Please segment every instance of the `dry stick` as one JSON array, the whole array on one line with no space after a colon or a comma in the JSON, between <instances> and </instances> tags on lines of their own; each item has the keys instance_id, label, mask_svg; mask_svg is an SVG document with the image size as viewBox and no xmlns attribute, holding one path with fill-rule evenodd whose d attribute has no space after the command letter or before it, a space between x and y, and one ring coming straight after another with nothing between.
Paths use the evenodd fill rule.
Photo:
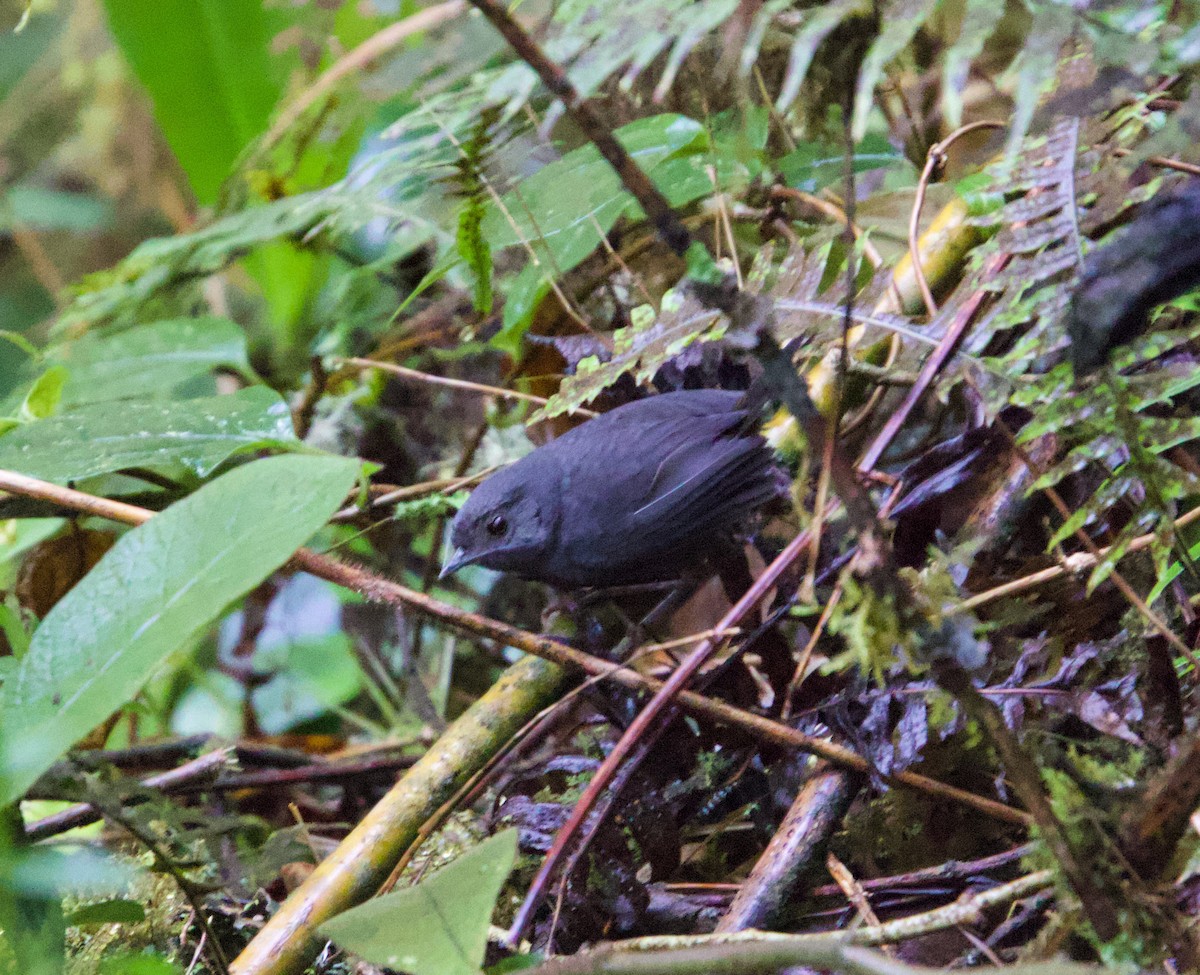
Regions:
<instances>
[{"instance_id":1,"label":"dry stick","mask_svg":"<svg viewBox=\"0 0 1200 975\"><path fill-rule=\"evenodd\" d=\"M536 395L489 385L434 375L392 363L369 359L352 357L338 360L341 364L364 369L377 369L391 374L424 382L477 393L524 401L544 406L548 403L547 399ZM595 412L579 408L577 412L586 416L596 416Z\"/></svg>"},{"instance_id":2,"label":"dry stick","mask_svg":"<svg viewBox=\"0 0 1200 975\"><path fill-rule=\"evenodd\" d=\"M414 765L419 756L412 754L387 758L364 759L356 761L344 760L318 762L287 769L266 769L221 775L211 783L191 783L168 790L177 794L271 788L292 784L308 784L322 782L338 782L404 770Z\"/></svg>"},{"instance_id":3,"label":"dry stick","mask_svg":"<svg viewBox=\"0 0 1200 975\"><path fill-rule=\"evenodd\" d=\"M806 643L797 660L796 666L786 692L780 719L786 722L791 715L792 700L806 677L813 652L844 593L844 572L839 577Z\"/></svg>"},{"instance_id":4,"label":"dry stick","mask_svg":"<svg viewBox=\"0 0 1200 975\"><path fill-rule=\"evenodd\" d=\"M178 738L140 743L125 748L89 750L88 757L92 762L111 765L128 774L131 770L172 768L181 759L191 760L198 757L205 746L214 743L216 736L203 733ZM70 774L74 769L74 762L64 761L55 763L26 793L27 798L52 798L38 789L43 780L61 778ZM310 760L302 753L278 748L278 753L295 759L294 764L302 764ZM243 751L238 749L237 756L239 761L243 761Z\"/></svg>"},{"instance_id":5,"label":"dry stick","mask_svg":"<svg viewBox=\"0 0 1200 975\"><path fill-rule=\"evenodd\" d=\"M929 385L955 350L960 340L982 304L991 295L978 288L975 293L959 308L934 352L927 358L918 374L917 380L908 392L899 407L893 412L860 461L858 466L863 470L872 470L906 421L912 410L925 394ZM999 254L991 258L983 273L983 282L995 276L1009 260L1010 254ZM924 281L923 275L919 280Z\"/></svg>"},{"instance_id":6,"label":"dry stick","mask_svg":"<svg viewBox=\"0 0 1200 975\"><path fill-rule=\"evenodd\" d=\"M288 565L352 590L374 601L407 608L475 637L494 640L563 667L610 679L629 690L657 692L665 683L561 643L455 607L362 569L301 548ZM809 736L786 725L693 692L683 692L675 702L694 715L742 730L761 741L810 753L854 772L872 772L872 765L856 752L826 740ZM13 472L0 469L0 490L25 495L128 524L141 524L155 513L147 509L101 498ZM887 777L883 780L966 805L1001 820L1020 825L1029 825L1029 815L1018 809L906 770ZM717 625L705 642L728 635L729 627Z\"/></svg>"},{"instance_id":7,"label":"dry stick","mask_svg":"<svg viewBox=\"0 0 1200 975\"><path fill-rule=\"evenodd\" d=\"M923 868L904 874L858 880L856 884L866 891L892 889L964 878L970 878L998 867L1007 865L1033 853L1036 849L1036 843L1027 843L1001 853L971 861L949 861L934 867ZM813 889L808 893L813 897L832 897L841 895L843 889L837 884L828 884Z\"/></svg>"},{"instance_id":8,"label":"dry stick","mask_svg":"<svg viewBox=\"0 0 1200 975\"><path fill-rule=\"evenodd\" d=\"M554 958L528 971L530 975L747 975L781 971L799 966L865 975L932 975L940 970L899 964L862 947L893 943L978 921L986 909L1010 903L1053 884L1053 872L1045 869L928 912L846 932L790 935L758 931L732 934L650 937L608 944L596 949ZM1016 975L1099 975L1101 968L1057 962L1038 965L1012 965L1004 971Z\"/></svg>"},{"instance_id":9,"label":"dry stick","mask_svg":"<svg viewBox=\"0 0 1200 975\"><path fill-rule=\"evenodd\" d=\"M1200 175L1200 166L1169 158L1156 155L1146 157L1145 161L1152 165L1170 169L1191 175ZM1125 156L1130 154L1131 150L1122 147L1114 150L1114 156Z\"/></svg>"},{"instance_id":10,"label":"dry stick","mask_svg":"<svg viewBox=\"0 0 1200 975\"><path fill-rule=\"evenodd\" d=\"M310 378L301 395L300 401L292 410L293 425L296 436L301 440L306 439L310 430L316 408L326 389L328 377L321 355L313 355L310 360Z\"/></svg>"},{"instance_id":11,"label":"dry stick","mask_svg":"<svg viewBox=\"0 0 1200 975\"><path fill-rule=\"evenodd\" d=\"M234 753L232 746L215 750L163 773L145 778L139 783L145 787L165 790L209 779L229 762ZM87 802L75 804L27 825L24 832L28 840L35 841L79 827L91 824L102 818L102 813Z\"/></svg>"},{"instance_id":12,"label":"dry stick","mask_svg":"<svg viewBox=\"0 0 1200 975\"><path fill-rule=\"evenodd\" d=\"M1080 572L1093 567L1110 554L1113 546L1099 549L1096 554L1081 552L1068 555L1061 564L1049 567L978 593L947 609L947 613L965 613L1001 598L1027 591L1068 574ZM1147 533L1132 540L1123 554L1131 554L1152 546L1158 537L1156 533ZM1181 528L1200 518L1200 505L1174 520L1176 528Z\"/></svg>"},{"instance_id":13,"label":"dry stick","mask_svg":"<svg viewBox=\"0 0 1200 975\"><path fill-rule=\"evenodd\" d=\"M716 927L718 934L765 927L773 921L788 899L799 876L822 847L848 805L852 794L849 775L820 761L801 788L786 815Z\"/></svg>"},{"instance_id":14,"label":"dry stick","mask_svg":"<svg viewBox=\"0 0 1200 975\"><path fill-rule=\"evenodd\" d=\"M807 192L784 186L772 186L768 195L773 199L791 199L809 206L838 223L847 224L846 212L840 206L819 196ZM855 223L849 223L856 240L863 248L865 254L875 268L881 267L884 259L873 243ZM894 281L889 286L893 289L897 307L903 307L903 300Z\"/></svg>"},{"instance_id":15,"label":"dry stick","mask_svg":"<svg viewBox=\"0 0 1200 975\"><path fill-rule=\"evenodd\" d=\"M448 493L465 488L493 473L498 467L490 467L474 474L458 477L444 478L401 487L394 487L383 493L376 494L373 490L365 505L351 504L330 516L330 522L345 521L360 517L371 510L415 499L423 498L436 493Z\"/></svg>"},{"instance_id":16,"label":"dry stick","mask_svg":"<svg viewBox=\"0 0 1200 975\"><path fill-rule=\"evenodd\" d=\"M212 770L205 767L207 763L217 764L212 756L218 753L210 753L165 773L142 780L142 785L160 789L164 794L185 796L198 793L277 788L288 784L328 782L341 783L348 780L406 769L415 763L417 755L350 761L345 760L311 763L284 769L266 769L212 776ZM100 816L91 806L82 802L26 826L26 836L31 840L41 840L96 821ZM237 749L232 746L224 751L236 753Z\"/></svg>"},{"instance_id":17,"label":"dry stick","mask_svg":"<svg viewBox=\"0 0 1200 975\"><path fill-rule=\"evenodd\" d=\"M855 908L860 918L867 926L878 927L881 923L872 906L865 890L847 867L833 852L828 852L826 860L827 869L847 899ZM884 946L882 950L891 957L894 950L889 946Z\"/></svg>"},{"instance_id":18,"label":"dry stick","mask_svg":"<svg viewBox=\"0 0 1200 975\"><path fill-rule=\"evenodd\" d=\"M919 238L920 217L928 185L934 174L944 167L949 148L960 138L969 133L984 128L1003 129L1007 127L1004 123L984 120L971 123L959 128L929 149L924 167L918 183L910 218L908 235L909 253L915 277L928 314L932 318L938 311L937 305L924 273L920 257Z\"/></svg>"},{"instance_id":19,"label":"dry stick","mask_svg":"<svg viewBox=\"0 0 1200 975\"><path fill-rule=\"evenodd\" d=\"M15 221L9 224L8 231L15 245L25 259L35 279L51 297L56 307L61 310L65 305L64 290L66 286L66 281L46 249L38 233Z\"/></svg>"}]
</instances>

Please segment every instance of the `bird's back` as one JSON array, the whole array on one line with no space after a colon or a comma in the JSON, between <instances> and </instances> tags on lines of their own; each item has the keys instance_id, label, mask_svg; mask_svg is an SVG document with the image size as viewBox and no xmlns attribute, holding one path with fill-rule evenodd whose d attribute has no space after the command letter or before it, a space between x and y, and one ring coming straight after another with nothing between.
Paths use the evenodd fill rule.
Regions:
<instances>
[{"instance_id":1,"label":"bird's back","mask_svg":"<svg viewBox=\"0 0 1200 975\"><path fill-rule=\"evenodd\" d=\"M747 429L750 417L737 407L742 394L719 389L661 394L615 409L559 438L540 450L552 452L561 478L562 515L556 542L543 567L544 577L573 585L605 585L671 578L714 543L716 534L728 531L778 492L773 456L761 437Z\"/></svg>"}]
</instances>

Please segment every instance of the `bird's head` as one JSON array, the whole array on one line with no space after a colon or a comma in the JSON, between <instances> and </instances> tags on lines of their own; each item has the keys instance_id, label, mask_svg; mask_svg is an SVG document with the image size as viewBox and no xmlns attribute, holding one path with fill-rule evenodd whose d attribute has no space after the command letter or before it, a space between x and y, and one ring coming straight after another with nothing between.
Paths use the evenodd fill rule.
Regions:
<instances>
[{"instance_id":1,"label":"bird's head","mask_svg":"<svg viewBox=\"0 0 1200 975\"><path fill-rule=\"evenodd\" d=\"M552 494L554 487L543 479L530 478L526 465L518 464L492 475L475 490L453 520L450 533L451 551L441 570L441 579L466 565L478 564L491 569L534 577L552 544L557 530L557 508Z\"/></svg>"}]
</instances>

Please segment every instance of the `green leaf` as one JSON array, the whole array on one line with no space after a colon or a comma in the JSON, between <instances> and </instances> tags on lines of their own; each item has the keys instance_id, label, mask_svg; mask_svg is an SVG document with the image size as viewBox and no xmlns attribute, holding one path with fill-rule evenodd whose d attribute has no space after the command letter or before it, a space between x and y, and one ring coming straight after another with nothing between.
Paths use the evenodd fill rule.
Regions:
<instances>
[{"instance_id":1,"label":"green leaf","mask_svg":"<svg viewBox=\"0 0 1200 975\"><path fill-rule=\"evenodd\" d=\"M693 240L689 246L685 256L688 270L688 277L695 281L714 286L719 285L724 276L706 246L698 240Z\"/></svg>"},{"instance_id":2,"label":"green leaf","mask_svg":"<svg viewBox=\"0 0 1200 975\"><path fill-rule=\"evenodd\" d=\"M11 187L0 204L0 230L6 230L16 225L42 231L62 231L85 232L107 229L113 224L114 207L111 201L83 193L76 193L33 186L18 186Z\"/></svg>"},{"instance_id":3,"label":"green leaf","mask_svg":"<svg viewBox=\"0 0 1200 975\"><path fill-rule=\"evenodd\" d=\"M536 309L542 300L551 290L548 272L543 266L530 262L510 283L502 314L502 329L489 341L492 346L514 357L519 354L522 339Z\"/></svg>"},{"instance_id":4,"label":"green leaf","mask_svg":"<svg viewBox=\"0 0 1200 975\"><path fill-rule=\"evenodd\" d=\"M774 163L787 185L811 193L815 193L844 179L845 169L845 153L836 146L816 141L804 143ZM855 146L853 157L853 170L858 173L893 165L903 160L903 155L895 150L883 135L869 134Z\"/></svg>"},{"instance_id":5,"label":"green leaf","mask_svg":"<svg viewBox=\"0 0 1200 975\"><path fill-rule=\"evenodd\" d=\"M279 396L267 387L253 386L229 395L163 404L144 401L93 404L68 413L24 425L0 438L0 467L61 484L128 468L184 465L202 478L210 474L218 465L236 453L263 448L292 449L299 447L287 406Z\"/></svg>"},{"instance_id":6,"label":"green leaf","mask_svg":"<svg viewBox=\"0 0 1200 975\"><path fill-rule=\"evenodd\" d=\"M127 899L116 898L84 906L70 913L65 919L66 926L96 926L113 923L135 924L145 920L145 910L139 902Z\"/></svg>"},{"instance_id":7,"label":"green leaf","mask_svg":"<svg viewBox=\"0 0 1200 975\"><path fill-rule=\"evenodd\" d=\"M544 167L502 198L503 209L490 205L483 219L482 234L493 252L527 242L539 257L540 265L527 264L512 286L504 310L502 330L491 344L515 355L538 302L550 290L547 281L569 272L595 250L620 217L641 218L640 208L626 191L611 165L589 144ZM726 188L748 181L748 167L735 156L742 148L734 137L726 138L712 150L700 124L682 115L666 114L636 121L615 131L619 141L675 207L682 207L715 191L710 166L716 171L716 187Z\"/></svg>"},{"instance_id":8,"label":"green leaf","mask_svg":"<svg viewBox=\"0 0 1200 975\"><path fill-rule=\"evenodd\" d=\"M328 258L297 246L289 240L278 240L262 245L244 257L242 264L258 285L269 310L274 324L294 341L305 325L305 309L325 279L329 266Z\"/></svg>"},{"instance_id":9,"label":"green leaf","mask_svg":"<svg viewBox=\"0 0 1200 975\"><path fill-rule=\"evenodd\" d=\"M281 90L268 55L272 34L262 0L153 0L104 0L114 38L153 102L156 118L202 204L213 203L226 176L243 149L264 130Z\"/></svg>"},{"instance_id":10,"label":"green leaf","mask_svg":"<svg viewBox=\"0 0 1200 975\"><path fill-rule=\"evenodd\" d=\"M136 399L172 391L185 382L210 373L218 367L227 367L248 375L252 374L247 356L245 335L240 327L229 319L212 316L167 320L136 327L107 337L89 334L71 346L60 359L71 372L64 394L64 404L72 406L122 399Z\"/></svg>"},{"instance_id":11,"label":"green leaf","mask_svg":"<svg viewBox=\"0 0 1200 975\"><path fill-rule=\"evenodd\" d=\"M139 954L129 954L109 955L100 962L99 975L178 975L182 970L180 966L159 955Z\"/></svg>"},{"instance_id":12,"label":"green leaf","mask_svg":"<svg viewBox=\"0 0 1200 975\"><path fill-rule=\"evenodd\" d=\"M26 654L30 641L30 635L26 629L24 622L16 609L6 603L0 602L0 632L5 638L12 656L9 661L18 660Z\"/></svg>"},{"instance_id":13,"label":"green leaf","mask_svg":"<svg viewBox=\"0 0 1200 975\"><path fill-rule=\"evenodd\" d=\"M321 933L372 964L420 975L475 975L480 971L485 952L488 927L498 894L514 863L517 849L517 830L507 830L481 843L414 887L388 894L345 912L321 926Z\"/></svg>"},{"instance_id":14,"label":"green leaf","mask_svg":"<svg viewBox=\"0 0 1200 975\"><path fill-rule=\"evenodd\" d=\"M29 650L0 692L0 728L5 748L5 773L0 804L12 803L70 746L136 694L157 667L218 616L228 604L262 581L323 525L351 489L359 469L358 460L325 456L289 456L264 459L235 469L123 536L87 576L54 607L35 632Z\"/></svg>"},{"instance_id":15,"label":"green leaf","mask_svg":"<svg viewBox=\"0 0 1200 975\"><path fill-rule=\"evenodd\" d=\"M40 375L26 395L18 411L20 419L26 421L36 421L49 417L56 412L61 402L63 389L68 377L67 371L62 366L55 366Z\"/></svg>"},{"instance_id":16,"label":"green leaf","mask_svg":"<svg viewBox=\"0 0 1200 975\"><path fill-rule=\"evenodd\" d=\"M600 234L607 232L632 203L613 167L589 144L542 168L502 198L503 209L490 205L483 221L483 234L493 251L531 241L544 245L555 275L567 272L589 255L600 243ZM683 116L667 114L640 120L617 129L615 134L632 159L651 176L656 165L704 139L701 125Z\"/></svg>"}]
</instances>

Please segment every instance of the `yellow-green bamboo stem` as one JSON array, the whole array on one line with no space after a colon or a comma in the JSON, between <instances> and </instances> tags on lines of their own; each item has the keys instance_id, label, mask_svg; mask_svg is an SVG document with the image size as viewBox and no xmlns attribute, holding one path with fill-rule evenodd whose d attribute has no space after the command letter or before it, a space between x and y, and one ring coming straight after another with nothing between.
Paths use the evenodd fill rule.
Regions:
<instances>
[{"instance_id":1,"label":"yellow-green bamboo stem","mask_svg":"<svg viewBox=\"0 0 1200 975\"><path fill-rule=\"evenodd\" d=\"M963 198L955 197L937 215L918 243L918 249L927 282L935 292L958 271L966 255L979 239L979 230L967 221L969 210ZM894 288L889 288L874 308L877 312L913 314L924 309L910 253L906 253L893 270ZM808 373L810 394L817 408L827 416L834 409L840 345L826 354ZM886 336L864 345L866 326L856 325L849 330L846 343L856 359L877 365L885 359L891 338Z\"/></svg>"},{"instance_id":2,"label":"yellow-green bamboo stem","mask_svg":"<svg viewBox=\"0 0 1200 975\"><path fill-rule=\"evenodd\" d=\"M483 764L535 715L556 698L569 677L564 669L531 655L512 665L429 749L344 840L289 897L230 967L233 975L294 975L310 962L320 943L319 926L334 915L374 895L421 827Z\"/></svg>"}]
</instances>

